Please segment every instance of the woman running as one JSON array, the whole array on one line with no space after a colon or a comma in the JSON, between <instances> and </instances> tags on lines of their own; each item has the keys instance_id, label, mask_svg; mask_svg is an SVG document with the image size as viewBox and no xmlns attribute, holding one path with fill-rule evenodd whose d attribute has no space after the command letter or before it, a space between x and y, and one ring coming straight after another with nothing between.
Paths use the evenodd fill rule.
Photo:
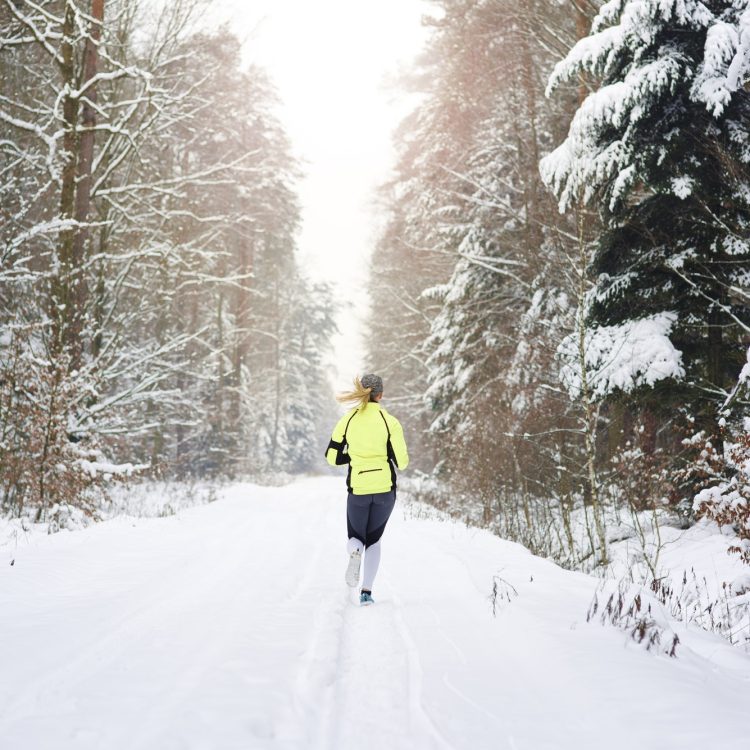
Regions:
<instances>
[{"instance_id":1,"label":"woman running","mask_svg":"<svg viewBox=\"0 0 750 750\"><path fill-rule=\"evenodd\" d=\"M358 404L338 421L326 451L327 462L332 465L348 464L347 485L348 492L347 513L349 563L345 575L346 584L354 588L359 582L360 562L364 553L363 579L360 594L360 605L373 604L372 588L381 557L380 540L396 500L396 468L406 469L409 459L400 422L379 405L384 391L382 379L373 373L354 380L355 390L337 396L338 402Z\"/></svg>"}]
</instances>

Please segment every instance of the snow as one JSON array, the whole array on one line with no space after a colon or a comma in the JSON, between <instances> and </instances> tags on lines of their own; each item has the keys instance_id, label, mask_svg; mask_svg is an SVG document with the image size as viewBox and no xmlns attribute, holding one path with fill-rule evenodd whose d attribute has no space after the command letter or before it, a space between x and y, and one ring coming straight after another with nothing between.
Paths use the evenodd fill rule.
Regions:
<instances>
[{"instance_id":1,"label":"snow","mask_svg":"<svg viewBox=\"0 0 750 750\"><path fill-rule=\"evenodd\" d=\"M591 200L603 183L613 180L615 185L609 200L611 208L636 178L636 163L641 155L631 139L638 131L628 127L648 114L642 105L646 96L658 98L675 87L682 74L683 63L677 53L669 54L665 53L662 57L630 70L623 80L603 86L587 96L573 117L566 140L558 147L540 161L540 173L545 184L559 196L559 210L565 212L580 194L585 204ZM623 138L611 140L602 146L603 133L610 128L623 129Z\"/></svg>"},{"instance_id":2,"label":"snow","mask_svg":"<svg viewBox=\"0 0 750 750\"><path fill-rule=\"evenodd\" d=\"M639 522L643 535L642 541L632 528L620 528L621 539L610 544L609 553L612 561L607 574L615 585L623 581L650 582L653 578L646 563L648 559L663 590L671 592L667 597L666 607L674 618L689 621L715 633L720 632L734 643L741 644L747 649L750 636L750 609L740 595L744 593L743 587L750 578L750 570L735 553L729 553L728 548L738 543L737 534L729 527L720 528L712 521L703 519L686 529L679 529L665 523L663 516L656 535L650 512L641 512ZM695 639L690 648L708 658L713 658L713 642ZM617 533L613 524L609 534Z\"/></svg>"},{"instance_id":3,"label":"snow","mask_svg":"<svg viewBox=\"0 0 750 750\"><path fill-rule=\"evenodd\" d=\"M704 102L707 108L716 117L720 116L731 101L733 95L747 80L750 70L750 9L745 9L732 23L718 19L707 31L703 60L692 88L692 95L695 100Z\"/></svg>"},{"instance_id":4,"label":"snow","mask_svg":"<svg viewBox=\"0 0 750 750\"><path fill-rule=\"evenodd\" d=\"M653 386L658 381L669 378L680 379L684 376L681 353L674 347L669 338L669 334L676 319L675 313L665 312L640 319L627 321L619 326L601 326L585 331L585 362L590 392L594 398L600 398L618 389L624 392L629 392L643 385ZM578 360L578 334L574 332L563 339L558 349L558 355L563 363L560 373L561 381L573 399L579 397L582 391L581 364Z\"/></svg>"},{"instance_id":5,"label":"snow","mask_svg":"<svg viewBox=\"0 0 750 750\"><path fill-rule=\"evenodd\" d=\"M742 369L738 378L738 382L741 384L747 384L750 379L750 348L748 348L746 355L746 361L742 368Z\"/></svg>"},{"instance_id":6,"label":"snow","mask_svg":"<svg viewBox=\"0 0 750 750\"><path fill-rule=\"evenodd\" d=\"M723 404L722 409L726 409L735 399L740 393L747 389L750 384L750 346L746 353L746 360L741 370L737 382Z\"/></svg>"},{"instance_id":7,"label":"snow","mask_svg":"<svg viewBox=\"0 0 750 750\"><path fill-rule=\"evenodd\" d=\"M108 477L117 476L130 476L135 472L142 471L151 467L147 464L134 464L129 462L121 464L117 464L107 461L90 461L86 459L79 459L77 462L80 468L92 477L96 477L100 473ZM64 471L66 467L62 464Z\"/></svg>"},{"instance_id":8,"label":"snow","mask_svg":"<svg viewBox=\"0 0 750 750\"><path fill-rule=\"evenodd\" d=\"M603 83L615 70L617 79L600 87L588 95L575 114L564 142L539 162L542 180L558 196L560 212L565 212L578 200L588 203L609 184L608 205L612 211L638 180L653 155L643 153L640 128L632 126L668 106L664 100L674 95L681 83L689 83L692 100L704 104L716 119L721 115L750 75L750 12L745 3L737 3L718 17L700 0L614 0L603 5L593 22L591 34L579 40L552 72L547 87L548 97L560 85L585 73ZM679 47L664 44L655 52L652 48L665 28L673 31L682 26L686 32L706 31L703 59L693 63ZM691 193L691 185L680 179L675 186L675 194L683 199Z\"/></svg>"},{"instance_id":9,"label":"snow","mask_svg":"<svg viewBox=\"0 0 750 750\"><path fill-rule=\"evenodd\" d=\"M0 696L0 735L3 747L70 749L274 748L449 749L577 750L746 748L746 708L750 699L749 656L715 636L670 622L680 641L676 659L643 649L619 629L585 621L599 581L560 568L486 532L469 529L400 502L383 539L383 564L375 587L376 606L358 609L344 583L344 493L341 478L311 478L280 488L237 484L224 490L217 501L162 518L122 517L70 533L33 537L17 550L15 566L0 567L0 599L3 603ZM488 597L497 583L496 617Z\"/></svg>"},{"instance_id":10,"label":"snow","mask_svg":"<svg viewBox=\"0 0 750 750\"><path fill-rule=\"evenodd\" d=\"M703 102L716 118L720 116L731 100L734 93L744 85L750 74L750 8L739 2L719 16L715 16L703 2L696 0L613 0L602 5L592 24L592 33L577 42L565 58L557 64L550 78L547 90L548 95L562 83L585 71L601 79L616 61L624 48L636 49L652 45L661 26L668 23L676 23L691 29L706 29L704 56L693 82L691 94L694 100Z\"/></svg>"},{"instance_id":11,"label":"snow","mask_svg":"<svg viewBox=\"0 0 750 750\"><path fill-rule=\"evenodd\" d=\"M694 185L694 181L691 177L684 176L673 178L671 181L672 191L677 197L683 200L692 194Z\"/></svg>"}]
</instances>

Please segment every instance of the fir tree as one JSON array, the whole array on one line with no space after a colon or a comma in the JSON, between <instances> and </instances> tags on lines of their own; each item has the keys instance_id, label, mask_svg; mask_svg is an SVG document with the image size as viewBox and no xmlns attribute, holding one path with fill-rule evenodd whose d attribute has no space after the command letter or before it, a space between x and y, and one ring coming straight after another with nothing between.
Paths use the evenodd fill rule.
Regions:
<instances>
[{"instance_id":1,"label":"fir tree","mask_svg":"<svg viewBox=\"0 0 750 750\"><path fill-rule=\"evenodd\" d=\"M738 371L743 351L742 340L750 330L748 310L750 201L750 140L748 136L750 93L740 85L747 79L746 28L750 14L747 2L698 2L694 0L615 0L604 4L594 22L591 35L578 43L552 73L550 90L571 79L578 83L582 75L601 84L585 99L572 121L566 141L542 163L542 178L556 192L562 212L580 203L597 205L605 225L590 270L594 286L587 301L587 324L606 330L611 341L618 342L617 330L628 331L639 321L673 321L662 333L681 355L681 365L665 369L663 378L638 379L653 363L644 361L633 368L634 377L602 395L629 393L626 400L654 415L670 415L678 405L704 422L713 417ZM619 356L613 349L600 360Z\"/></svg>"}]
</instances>

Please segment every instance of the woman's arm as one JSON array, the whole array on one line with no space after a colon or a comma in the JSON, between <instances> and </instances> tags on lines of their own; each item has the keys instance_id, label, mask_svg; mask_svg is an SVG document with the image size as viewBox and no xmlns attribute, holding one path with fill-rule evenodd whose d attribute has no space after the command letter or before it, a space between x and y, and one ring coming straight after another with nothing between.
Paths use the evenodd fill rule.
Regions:
<instances>
[{"instance_id":1,"label":"woman's arm","mask_svg":"<svg viewBox=\"0 0 750 750\"><path fill-rule=\"evenodd\" d=\"M325 456L328 463L332 466L341 465L349 462L342 459L343 441L347 425L351 414L345 414L338 422L335 427L330 441L326 450Z\"/></svg>"},{"instance_id":2,"label":"woman's arm","mask_svg":"<svg viewBox=\"0 0 750 750\"><path fill-rule=\"evenodd\" d=\"M409 458L401 424L394 416L388 414L389 422L389 426L391 434L391 443L396 461L397 468L403 470L408 466Z\"/></svg>"}]
</instances>

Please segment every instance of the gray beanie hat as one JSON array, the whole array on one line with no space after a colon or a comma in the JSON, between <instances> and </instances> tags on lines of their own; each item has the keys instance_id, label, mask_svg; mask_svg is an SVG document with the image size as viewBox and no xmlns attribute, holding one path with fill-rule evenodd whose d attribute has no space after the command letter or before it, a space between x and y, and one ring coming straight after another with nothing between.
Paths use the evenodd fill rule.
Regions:
<instances>
[{"instance_id":1,"label":"gray beanie hat","mask_svg":"<svg viewBox=\"0 0 750 750\"><path fill-rule=\"evenodd\" d=\"M365 374L360 380L362 387L371 389L370 397L375 397L383 392L383 382L380 376L373 374Z\"/></svg>"}]
</instances>

